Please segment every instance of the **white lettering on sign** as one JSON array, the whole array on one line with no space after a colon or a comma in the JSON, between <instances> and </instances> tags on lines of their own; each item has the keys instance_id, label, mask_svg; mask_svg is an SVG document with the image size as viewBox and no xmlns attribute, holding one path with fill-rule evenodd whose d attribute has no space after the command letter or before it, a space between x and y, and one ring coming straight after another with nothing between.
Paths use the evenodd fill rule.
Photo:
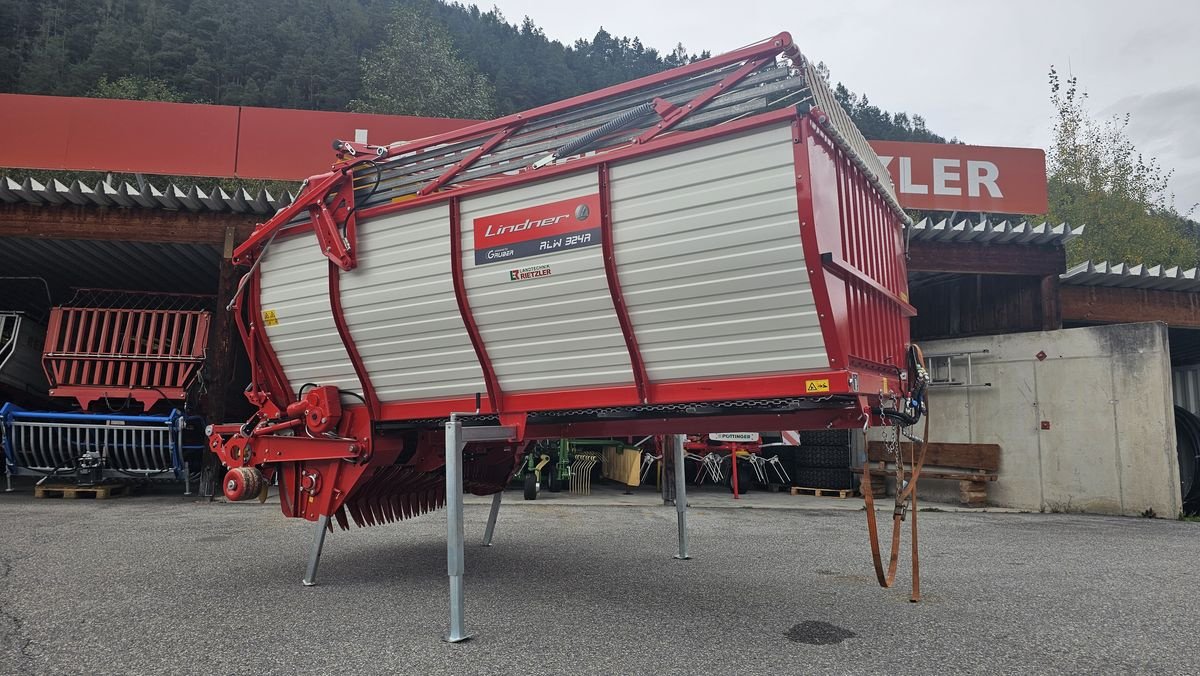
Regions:
<instances>
[{"instance_id":1,"label":"white lettering on sign","mask_svg":"<svg viewBox=\"0 0 1200 676\"><path fill-rule=\"evenodd\" d=\"M981 160L967 160L965 178L968 197L980 197L985 189L991 198L1002 198L1003 194L998 184L999 172L997 165L993 162ZM934 158L932 162L932 183L934 195L962 196L962 160ZM912 162L912 158L901 156L899 160L899 193L928 195L931 186L914 182ZM889 170L894 157L881 155L879 158L885 168Z\"/></svg>"},{"instance_id":2,"label":"white lettering on sign","mask_svg":"<svg viewBox=\"0 0 1200 676\"><path fill-rule=\"evenodd\" d=\"M901 192L911 194L928 194L928 186L920 184L914 184L912 181L912 175L911 158L907 157L900 157L900 170Z\"/></svg>"},{"instance_id":3,"label":"white lettering on sign","mask_svg":"<svg viewBox=\"0 0 1200 676\"><path fill-rule=\"evenodd\" d=\"M961 195L961 188L956 186L949 185L950 181L957 182L960 180L960 174L956 171L950 171L958 168L958 160L937 159L933 159L933 173L934 195Z\"/></svg>"},{"instance_id":4,"label":"white lettering on sign","mask_svg":"<svg viewBox=\"0 0 1200 676\"><path fill-rule=\"evenodd\" d=\"M985 186L991 198L999 198L1004 197L997 184L999 173L998 168L993 162L977 160L967 160L967 169L968 195L972 197L980 196L980 187Z\"/></svg>"}]
</instances>

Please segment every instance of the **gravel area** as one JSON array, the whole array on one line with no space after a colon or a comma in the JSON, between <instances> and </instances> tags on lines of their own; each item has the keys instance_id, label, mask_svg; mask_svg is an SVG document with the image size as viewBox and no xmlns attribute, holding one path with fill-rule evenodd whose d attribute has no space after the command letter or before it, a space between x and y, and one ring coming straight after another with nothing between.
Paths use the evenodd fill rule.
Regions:
<instances>
[{"instance_id":1,"label":"gravel area","mask_svg":"<svg viewBox=\"0 0 1200 676\"><path fill-rule=\"evenodd\" d=\"M923 603L908 603L908 563L902 565L899 589L880 589L873 578L862 511L846 509L734 509L712 501L689 511L692 561L675 561L675 511L658 505L524 503L510 491L492 549L478 546L488 508L476 502L467 505L467 626L476 638L454 646L440 641L447 619L444 512L426 515L406 523L334 533L327 540L317 588L300 586L312 525L282 518L276 505L226 504L158 494L101 501L37 500L21 491L0 496L0 674L217 673L583 674L976 673L1200 673L1200 645L1195 638L1200 562L1200 523L1050 514L921 512Z\"/></svg>"}]
</instances>

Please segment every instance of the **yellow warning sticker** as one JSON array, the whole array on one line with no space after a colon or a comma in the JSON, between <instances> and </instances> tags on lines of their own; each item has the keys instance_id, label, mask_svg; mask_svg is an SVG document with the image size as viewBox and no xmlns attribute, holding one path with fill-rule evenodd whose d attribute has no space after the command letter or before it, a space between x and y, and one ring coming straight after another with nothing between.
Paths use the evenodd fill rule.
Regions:
<instances>
[{"instance_id":1,"label":"yellow warning sticker","mask_svg":"<svg viewBox=\"0 0 1200 676\"><path fill-rule=\"evenodd\" d=\"M890 392L888 378L884 377L886 378L882 378L882 385L881 390L885 393Z\"/></svg>"},{"instance_id":2,"label":"yellow warning sticker","mask_svg":"<svg viewBox=\"0 0 1200 676\"><path fill-rule=\"evenodd\" d=\"M264 326L277 326L279 322L275 310L264 310L262 313Z\"/></svg>"},{"instance_id":3,"label":"yellow warning sticker","mask_svg":"<svg viewBox=\"0 0 1200 676\"><path fill-rule=\"evenodd\" d=\"M818 380L810 380L806 382L806 393L822 393L830 391L829 379L820 379Z\"/></svg>"}]
</instances>

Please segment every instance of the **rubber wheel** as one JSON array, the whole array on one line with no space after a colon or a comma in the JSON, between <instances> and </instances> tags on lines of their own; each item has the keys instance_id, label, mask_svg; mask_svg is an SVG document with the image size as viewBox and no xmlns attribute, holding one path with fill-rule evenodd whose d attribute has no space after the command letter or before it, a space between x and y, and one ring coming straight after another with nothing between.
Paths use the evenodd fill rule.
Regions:
<instances>
[{"instance_id":1,"label":"rubber wheel","mask_svg":"<svg viewBox=\"0 0 1200 676\"><path fill-rule=\"evenodd\" d=\"M524 500L536 500L538 490L537 479L535 473L530 472L525 475L524 482Z\"/></svg>"},{"instance_id":2,"label":"rubber wheel","mask_svg":"<svg viewBox=\"0 0 1200 676\"><path fill-rule=\"evenodd\" d=\"M547 472L545 484L547 489L551 492L555 493L560 492L562 487L560 481L557 477L557 468L550 467Z\"/></svg>"},{"instance_id":3,"label":"rubber wheel","mask_svg":"<svg viewBox=\"0 0 1200 676\"><path fill-rule=\"evenodd\" d=\"M738 467L738 494L744 494L750 491L754 482L752 478L754 470L745 463L740 463ZM727 485L730 489L731 493L733 492L733 483L732 470L726 478Z\"/></svg>"}]
</instances>

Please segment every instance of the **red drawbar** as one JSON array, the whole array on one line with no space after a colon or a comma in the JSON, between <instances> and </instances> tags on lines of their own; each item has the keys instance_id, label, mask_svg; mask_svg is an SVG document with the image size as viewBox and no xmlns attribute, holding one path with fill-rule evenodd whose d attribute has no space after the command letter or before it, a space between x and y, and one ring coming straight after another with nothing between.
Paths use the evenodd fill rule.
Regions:
<instances>
[{"instance_id":1,"label":"red drawbar","mask_svg":"<svg viewBox=\"0 0 1200 676\"><path fill-rule=\"evenodd\" d=\"M610 186L608 164L599 164L598 169L600 200L601 235L605 273L616 313L629 354L639 401L644 404L649 402L647 387L649 380L624 299L616 267L612 231Z\"/></svg>"},{"instance_id":2,"label":"red drawbar","mask_svg":"<svg viewBox=\"0 0 1200 676\"><path fill-rule=\"evenodd\" d=\"M460 201L455 197L449 201L450 217L450 234L452 277L455 296L462 319L483 372L486 387L492 411L506 410L503 404L503 394L497 379L490 359L471 310L465 287L464 274L462 262L462 237L460 215Z\"/></svg>"}]
</instances>

